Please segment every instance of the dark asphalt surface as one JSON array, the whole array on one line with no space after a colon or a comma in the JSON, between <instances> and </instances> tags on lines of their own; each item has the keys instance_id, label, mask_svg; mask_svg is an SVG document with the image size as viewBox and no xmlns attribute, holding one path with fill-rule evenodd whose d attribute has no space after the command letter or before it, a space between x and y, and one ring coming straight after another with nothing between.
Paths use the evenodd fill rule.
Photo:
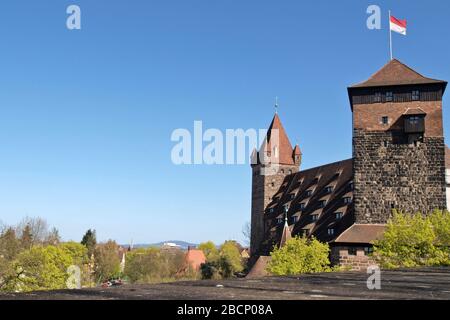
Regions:
<instances>
[{"instance_id":1,"label":"dark asphalt surface","mask_svg":"<svg viewBox=\"0 0 450 320\"><path fill-rule=\"evenodd\" d=\"M450 268L423 268L415 269L381 271L381 290L368 290L366 282L369 274L357 272L347 272L312 274L295 277L270 277L258 279L236 279L220 281L195 281L145 285L126 285L108 288L96 288L77 290L64 290L48 292L39 292L23 294L0 294L0 300L32 299L49 300L59 299L70 300L148 299L152 300L163 299L213 300L220 299L228 300L255 299L268 300L333 299L441 299L450 300Z\"/></svg>"}]
</instances>

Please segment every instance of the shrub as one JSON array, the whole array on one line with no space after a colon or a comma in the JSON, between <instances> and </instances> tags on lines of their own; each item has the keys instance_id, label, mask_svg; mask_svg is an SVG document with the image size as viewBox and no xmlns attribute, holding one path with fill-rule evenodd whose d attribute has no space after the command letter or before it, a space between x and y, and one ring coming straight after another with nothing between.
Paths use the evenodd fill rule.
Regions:
<instances>
[{"instance_id":1,"label":"shrub","mask_svg":"<svg viewBox=\"0 0 450 320\"><path fill-rule=\"evenodd\" d=\"M314 239L308 239L304 237L296 237L287 241L285 245L281 248L275 247L271 254L271 260L268 265L267 270L271 273L277 275L292 275L296 274L331 271L329 257L330 250L328 244L322 243Z\"/></svg>"},{"instance_id":2,"label":"shrub","mask_svg":"<svg viewBox=\"0 0 450 320\"><path fill-rule=\"evenodd\" d=\"M427 217L419 213L413 214L408 214L394 211L393 216L388 222L386 229L383 235L383 239L375 242L374 247L374 256L383 268L450 265L450 215L448 212L436 211Z\"/></svg>"}]
</instances>

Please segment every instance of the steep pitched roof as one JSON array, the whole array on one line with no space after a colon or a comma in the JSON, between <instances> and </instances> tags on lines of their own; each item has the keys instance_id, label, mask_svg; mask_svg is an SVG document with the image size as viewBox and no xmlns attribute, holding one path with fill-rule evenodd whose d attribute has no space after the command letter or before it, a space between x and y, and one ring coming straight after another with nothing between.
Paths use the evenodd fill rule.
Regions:
<instances>
[{"instance_id":1,"label":"steep pitched roof","mask_svg":"<svg viewBox=\"0 0 450 320\"><path fill-rule=\"evenodd\" d=\"M269 152L271 158L271 162L274 163L289 165L294 165L293 149L288 137L282 124L278 114L275 114L273 119L269 127L267 134L261 147L259 153L260 159L261 161L261 154ZM299 148L297 152L301 152Z\"/></svg>"},{"instance_id":2,"label":"steep pitched roof","mask_svg":"<svg viewBox=\"0 0 450 320\"><path fill-rule=\"evenodd\" d=\"M284 226L280 223L280 219L285 217L284 209L287 204L289 206L288 217L289 231L292 236L302 235L308 229L308 236L313 236L322 242L329 242L335 239L354 222L354 210L352 201L346 203L345 198L353 199L353 190L351 182L353 181L353 160L349 159L305 170L288 175L280 188L266 209L265 219L268 224L267 234L262 245L262 252L270 252L274 245L281 246L286 239L287 231L284 221ZM328 234L328 229L334 229L334 234ZM313 220L312 215L318 215L318 219ZM337 218L337 213L343 214ZM297 220L292 219L295 215ZM330 191L327 187L332 187ZM322 199L327 201L322 203Z\"/></svg>"},{"instance_id":3,"label":"steep pitched roof","mask_svg":"<svg viewBox=\"0 0 450 320\"><path fill-rule=\"evenodd\" d=\"M412 69L398 60L397 59L393 59L374 74L367 80L352 86L350 88L376 87L381 86L402 85L425 84L446 84L445 81L433 79L425 77Z\"/></svg>"},{"instance_id":4,"label":"steep pitched roof","mask_svg":"<svg viewBox=\"0 0 450 320\"><path fill-rule=\"evenodd\" d=\"M284 246L288 240L289 241L292 237L291 232L291 230L288 224L287 218L286 218L284 227L281 238L279 246L280 248Z\"/></svg>"}]
</instances>

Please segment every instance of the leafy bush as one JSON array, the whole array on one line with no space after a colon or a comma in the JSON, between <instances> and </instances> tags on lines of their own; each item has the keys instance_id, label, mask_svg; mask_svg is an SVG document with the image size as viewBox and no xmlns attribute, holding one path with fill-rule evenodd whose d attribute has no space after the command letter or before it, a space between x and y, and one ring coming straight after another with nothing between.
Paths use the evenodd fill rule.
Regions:
<instances>
[{"instance_id":1,"label":"leafy bush","mask_svg":"<svg viewBox=\"0 0 450 320\"><path fill-rule=\"evenodd\" d=\"M285 245L281 248L275 247L271 254L271 260L266 269L271 273L277 275L290 275L306 273L321 272L326 272L331 270L330 266L329 255L330 250L328 244L322 243L314 239L308 239L304 237L296 237L287 241Z\"/></svg>"},{"instance_id":2,"label":"leafy bush","mask_svg":"<svg viewBox=\"0 0 450 320\"><path fill-rule=\"evenodd\" d=\"M384 268L410 267L423 266L450 265L450 213L441 211L435 211L431 215L425 216L419 213L413 214L407 214L394 211L393 216L389 221L382 240L376 241L374 247L374 256Z\"/></svg>"},{"instance_id":3,"label":"leafy bush","mask_svg":"<svg viewBox=\"0 0 450 320\"><path fill-rule=\"evenodd\" d=\"M184 266L185 258L185 254L180 250L162 250L155 248L150 248L146 249L140 249L127 253L126 260L124 275L131 283L149 283L176 280L177 272Z\"/></svg>"}]
</instances>

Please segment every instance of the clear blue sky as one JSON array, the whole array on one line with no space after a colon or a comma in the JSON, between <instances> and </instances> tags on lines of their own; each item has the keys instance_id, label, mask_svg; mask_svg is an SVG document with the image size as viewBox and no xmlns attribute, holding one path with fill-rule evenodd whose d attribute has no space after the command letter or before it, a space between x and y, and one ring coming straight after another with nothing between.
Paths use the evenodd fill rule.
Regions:
<instances>
[{"instance_id":1,"label":"clear blue sky","mask_svg":"<svg viewBox=\"0 0 450 320\"><path fill-rule=\"evenodd\" d=\"M266 128L272 118L274 97L279 96L280 116L293 144L300 143L304 157L302 167L306 168L351 157L351 115L346 90L348 85L365 79L388 61L387 10L391 9L396 17L408 19L408 36L394 35L394 56L427 76L450 80L449 56L450 5L449 1L249 1L236 0L148 1L65 0L27 1L2 1L0 13L0 220L13 225L25 216L40 216L59 229L64 239L79 240L87 228L96 228L100 240L115 239L122 243L133 239L135 243L177 239L198 242L210 239L216 242L231 238L242 239L241 228L250 218L251 174L249 166L173 166L170 157L172 131L177 128L192 128L194 120L201 120L208 128ZM78 4L82 11L82 31L70 31L65 28L68 4ZM368 4L379 4L383 15L382 31L369 31L366 26ZM444 102L445 129L448 134L448 96Z\"/></svg>"}]
</instances>

